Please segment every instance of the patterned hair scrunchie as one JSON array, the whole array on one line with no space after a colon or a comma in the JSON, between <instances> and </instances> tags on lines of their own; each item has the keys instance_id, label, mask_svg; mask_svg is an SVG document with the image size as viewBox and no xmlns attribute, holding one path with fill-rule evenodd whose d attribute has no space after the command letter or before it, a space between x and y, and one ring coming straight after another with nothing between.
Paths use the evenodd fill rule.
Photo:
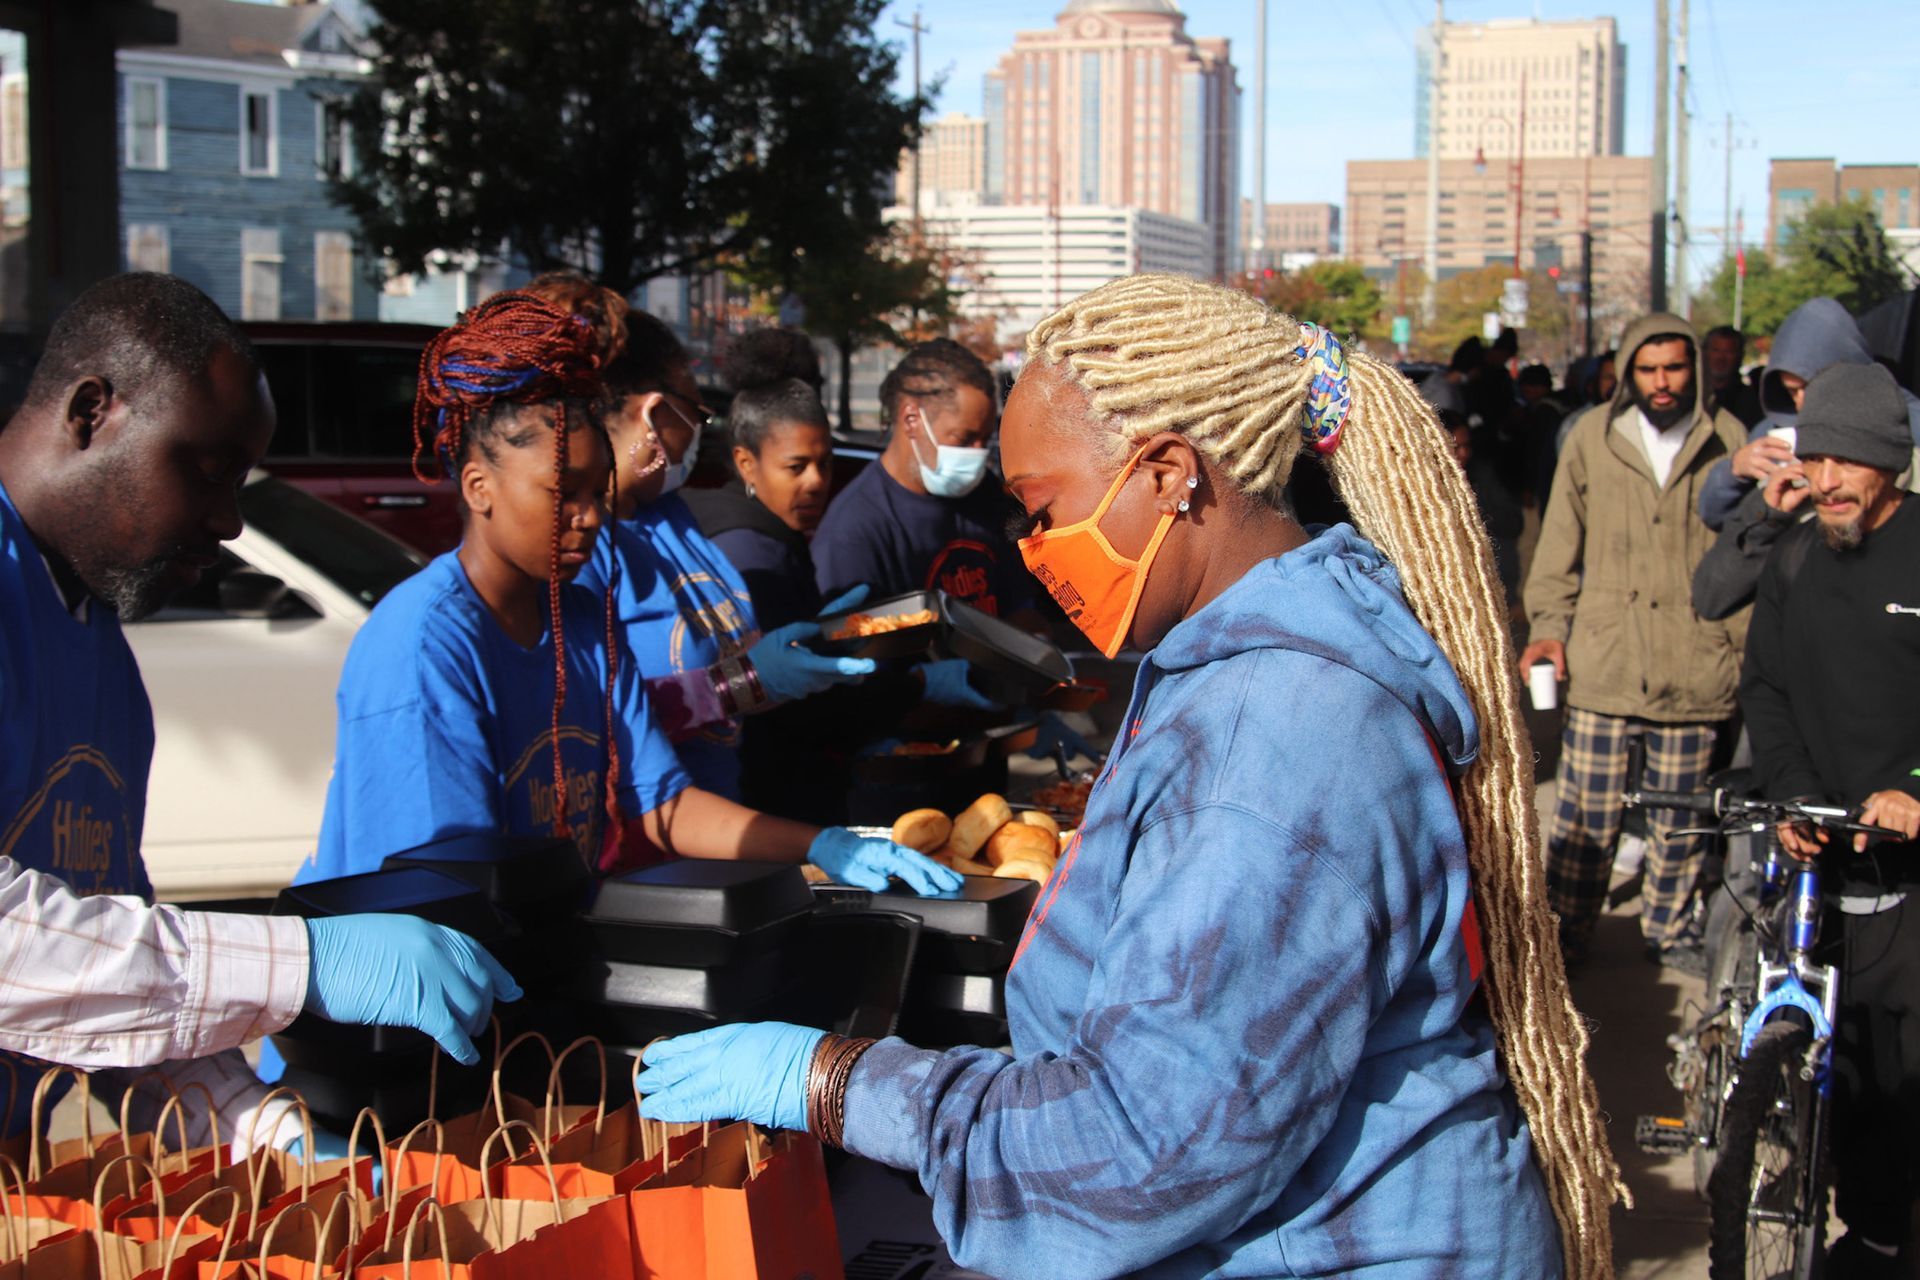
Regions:
<instances>
[{"instance_id":1,"label":"patterned hair scrunchie","mask_svg":"<svg viewBox=\"0 0 1920 1280\"><path fill-rule=\"evenodd\" d=\"M1344 349L1331 332L1310 322L1301 321L1301 344L1295 348L1295 355L1308 364L1312 375L1307 392L1303 433L1307 443L1318 453L1325 455L1334 452L1351 408L1352 398Z\"/></svg>"}]
</instances>

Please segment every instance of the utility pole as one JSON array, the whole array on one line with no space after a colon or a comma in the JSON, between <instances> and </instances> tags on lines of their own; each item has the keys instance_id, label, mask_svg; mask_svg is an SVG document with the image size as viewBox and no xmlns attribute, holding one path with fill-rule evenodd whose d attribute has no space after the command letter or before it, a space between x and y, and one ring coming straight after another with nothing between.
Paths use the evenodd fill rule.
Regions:
<instances>
[{"instance_id":1,"label":"utility pole","mask_svg":"<svg viewBox=\"0 0 1920 1280\"><path fill-rule=\"evenodd\" d=\"M1591 155L1588 155L1583 166L1583 202L1581 239L1582 255L1582 275L1581 282L1584 319L1583 333L1584 355L1590 361L1595 353L1593 335L1593 239L1591 213Z\"/></svg>"},{"instance_id":2,"label":"utility pole","mask_svg":"<svg viewBox=\"0 0 1920 1280\"><path fill-rule=\"evenodd\" d=\"M1254 136L1254 191L1250 245L1254 262L1247 267L1251 271L1257 271L1265 266L1266 239L1265 234L1266 195L1265 168L1267 102L1266 89L1268 0L1256 0L1255 67L1255 87L1256 109Z\"/></svg>"},{"instance_id":3,"label":"utility pole","mask_svg":"<svg viewBox=\"0 0 1920 1280\"><path fill-rule=\"evenodd\" d=\"M917 7L911 23L895 18L895 24L912 32L914 95L917 103L921 94L921 36L932 30L922 22L921 11ZM912 151L911 174L912 218L917 239L922 229L921 196L921 130L917 127Z\"/></svg>"},{"instance_id":4,"label":"utility pole","mask_svg":"<svg viewBox=\"0 0 1920 1280\"><path fill-rule=\"evenodd\" d=\"M1650 310L1663 312L1667 307L1668 182L1669 92L1669 0L1655 0L1655 97L1650 242Z\"/></svg>"},{"instance_id":5,"label":"utility pole","mask_svg":"<svg viewBox=\"0 0 1920 1280\"><path fill-rule=\"evenodd\" d=\"M1680 0L1676 48L1675 134L1675 208L1674 287L1678 294L1678 313L1684 318L1691 319L1691 295L1688 255L1691 224L1689 196L1690 180L1689 155L1690 113L1687 103L1689 76L1689 22L1690 0Z\"/></svg>"},{"instance_id":6,"label":"utility pole","mask_svg":"<svg viewBox=\"0 0 1920 1280\"><path fill-rule=\"evenodd\" d=\"M1428 155L1426 197L1426 232L1424 262L1424 279L1421 304L1423 326L1432 326L1436 315L1436 285L1439 266L1438 233L1441 129L1439 123L1445 62L1444 47L1444 0L1435 0L1430 73L1428 87Z\"/></svg>"},{"instance_id":7,"label":"utility pole","mask_svg":"<svg viewBox=\"0 0 1920 1280\"><path fill-rule=\"evenodd\" d=\"M1525 136L1527 101L1527 71L1523 67L1520 84L1519 118L1515 141L1516 157L1514 169L1514 217L1515 223L1514 252L1512 276L1517 279L1522 277L1521 257L1525 201L1524 184L1525 160Z\"/></svg>"}]
</instances>

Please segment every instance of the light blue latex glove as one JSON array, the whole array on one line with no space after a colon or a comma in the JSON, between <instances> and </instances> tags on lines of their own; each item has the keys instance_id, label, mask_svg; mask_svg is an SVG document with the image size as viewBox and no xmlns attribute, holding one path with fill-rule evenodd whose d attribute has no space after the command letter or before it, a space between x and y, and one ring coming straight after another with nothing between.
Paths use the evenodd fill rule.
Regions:
<instances>
[{"instance_id":1,"label":"light blue latex glove","mask_svg":"<svg viewBox=\"0 0 1920 1280\"><path fill-rule=\"evenodd\" d=\"M926 700L942 706L986 710L994 709L996 704L973 688L967 679L969 666L965 659L946 659L919 664L915 669L923 677Z\"/></svg>"},{"instance_id":2,"label":"light blue latex glove","mask_svg":"<svg viewBox=\"0 0 1920 1280\"><path fill-rule=\"evenodd\" d=\"M802 643L819 635L822 629L816 620L788 624L764 635L748 652L747 657L752 663L766 692L779 701L792 701L820 693L836 685L856 682L872 674L877 667L872 659L820 655Z\"/></svg>"},{"instance_id":3,"label":"light blue latex glove","mask_svg":"<svg viewBox=\"0 0 1920 1280\"><path fill-rule=\"evenodd\" d=\"M889 877L897 876L922 897L960 890L964 882L962 875L931 860L924 855L884 837L861 836L844 827L825 828L814 840L808 852L808 860L823 869L834 881L880 893L888 887Z\"/></svg>"},{"instance_id":4,"label":"light blue latex glove","mask_svg":"<svg viewBox=\"0 0 1920 1280\"><path fill-rule=\"evenodd\" d=\"M812 1028L772 1022L726 1025L658 1042L647 1048L642 1059L647 1069L635 1081L642 1115L648 1119L681 1123L744 1120L769 1128L806 1130L806 1082L812 1058L825 1032Z\"/></svg>"},{"instance_id":5,"label":"light blue latex glove","mask_svg":"<svg viewBox=\"0 0 1920 1280\"><path fill-rule=\"evenodd\" d=\"M471 1037L487 1025L495 1000L512 1001L522 997L518 984L481 945L462 933L405 915L367 914L307 920L311 960L305 1009L334 1022L416 1028L434 1039L449 1055L467 1066L480 1061Z\"/></svg>"},{"instance_id":6,"label":"light blue latex glove","mask_svg":"<svg viewBox=\"0 0 1920 1280\"><path fill-rule=\"evenodd\" d=\"M1054 759L1056 746L1064 748L1067 759L1083 757L1093 760L1099 760L1099 754L1086 739L1066 723L1057 712L1045 712L1040 718L1036 741L1026 754L1035 760Z\"/></svg>"}]
</instances>

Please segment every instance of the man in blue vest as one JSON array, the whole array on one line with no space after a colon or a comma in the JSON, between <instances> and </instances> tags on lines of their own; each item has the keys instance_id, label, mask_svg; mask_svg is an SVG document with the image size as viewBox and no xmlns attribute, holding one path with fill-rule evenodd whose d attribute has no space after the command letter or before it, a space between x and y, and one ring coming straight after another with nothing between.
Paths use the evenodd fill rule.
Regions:
<instances>
[{"instance_id":1,"label":"man in blue vest","mask_svg":"<svg viewBox=\"0 0 1920 1280\"><path fill-rule=\"evenodd\" d=\"M120 624L146 616L216 563L221 543L241 532L237 491L268 446L276 414L249 342L206 295L172 276L136 272L89 288L56 323L21 408L0 433L0 1029L0 1048L16 1082L13 1113L0 1118L0 1138L23 1132L34 1084L49 1060L92 1068L158 1063L175 1088L205 1083L224 1133L292 1136L258 1108L265 1090L231 1046L281 1028L304 1008L339 1021L419 1027L465 1061L476 1058L469 1036L486 1022L494 998L517 998L517 987L484 950L463 935L399 916L327 919L221 917L154 907L140 846L154 731L150 702ZM212 1130L197 1090L189 1095L191 1141L203 1143Z\"/></svg>"}]
</instances>

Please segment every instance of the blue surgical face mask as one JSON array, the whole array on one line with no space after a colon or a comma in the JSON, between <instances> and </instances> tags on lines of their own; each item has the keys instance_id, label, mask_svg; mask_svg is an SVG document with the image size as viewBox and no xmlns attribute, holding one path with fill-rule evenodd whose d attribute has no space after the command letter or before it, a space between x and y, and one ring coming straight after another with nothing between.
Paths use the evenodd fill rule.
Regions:
<instances>
[{"instance_id":1,"label":"blue surgical face mask","mask_svg":"<svg viewBox=\"0 0 1920 1280\"><path fill-rule=\"evenodd\" d=\"M978 487L986 472L989 450L983 447L969 448L943 445L934 441L935 460L931 468L925 462L919 445L910 439L922 480L929 494L944 498L965 497ZM933 440L922 419L919 425L919 430Z\"/></svg>"}]
</instances>

